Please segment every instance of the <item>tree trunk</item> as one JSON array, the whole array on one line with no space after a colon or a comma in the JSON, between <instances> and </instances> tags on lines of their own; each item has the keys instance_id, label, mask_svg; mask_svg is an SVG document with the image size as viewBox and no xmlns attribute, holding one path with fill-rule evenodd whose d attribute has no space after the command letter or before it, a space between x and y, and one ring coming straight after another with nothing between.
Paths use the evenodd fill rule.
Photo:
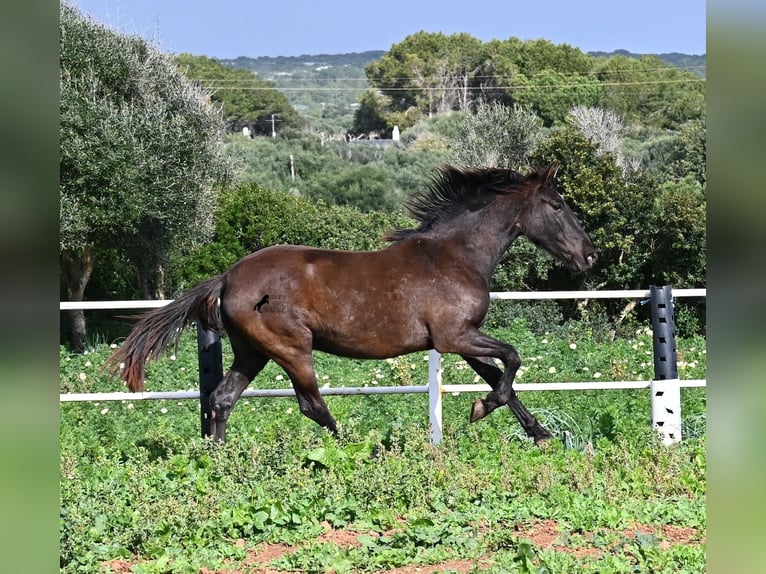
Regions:
<instances>
[{"instance_id":1,"label":"tree trunk","mask_svg":"<svg viewBox=\"0 0 766 574\"><path fill-rule=\"evenodd\" d=\"M154 279L154 292L153 294L155 299L165 299L165 273L164 268L162 264L158 264L155 268Z\"/></svg>"},{"instance_id":2,"label":"tree trunk","mask_svg":"<svg viewBox=\"0 0 766 574\"><path fill-rule=\"evenodd\" d=\"M95 257L90 247L86 246L80 251L66 250L61 253L61 259L66 285L67 297L68 301L84 301L84 292L93 270L95 261ZM84 351L87 334L87 329L84 310L69 310L71 326L72 343L75 351L80 352Z\"/></svg>"}]
</instances>

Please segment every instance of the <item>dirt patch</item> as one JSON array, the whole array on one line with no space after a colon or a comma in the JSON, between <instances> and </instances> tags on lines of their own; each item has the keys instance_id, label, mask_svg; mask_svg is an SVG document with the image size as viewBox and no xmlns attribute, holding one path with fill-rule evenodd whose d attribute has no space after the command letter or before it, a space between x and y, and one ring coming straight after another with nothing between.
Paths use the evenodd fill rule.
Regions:
<instances>
[{"instance_id":1,"label":"dirt patch","mask_svg":"<svg viewBox=\"0 0 766 574\"><path fill-rule=\"evenodd\" d=\"M587 533L583 535L584 545L573 546L568 544L557 522L549 519L517 527L515 533L518 538L529 540L536 549L550 549L571 554L579 558L591 557L597 558L610 550L607 548L598 548L589 544L597 533ZM301 546L263 543L245 550L248 556L237 565L213 570L202 567L199 574L284 574L283 571L272 569L268 565L271 561L295 553ZM624 530L614 532L628 539L634 539L638 534L655 536L664 550L678 544L691 545L705 544L705 539L695 528L666 525L647 525L635 524ZM381 574L433 574L447 570L463 573L487 569L494 564L490 554L476 559L448 561L438 565L424 566L406 566L386 571ZM378 537L380 533L355 531L346 529L335 530L325 523L325 532L310 542L334 544L339 547L350 548L362 546L357 537L363 534ZM122 558L102 563L107 572L115 574L130 574L132 565L142 562L138 559L128 560ZM246 547L248 542L240 538L234 542L235 546Z\"/></svg>"}]
</instances>

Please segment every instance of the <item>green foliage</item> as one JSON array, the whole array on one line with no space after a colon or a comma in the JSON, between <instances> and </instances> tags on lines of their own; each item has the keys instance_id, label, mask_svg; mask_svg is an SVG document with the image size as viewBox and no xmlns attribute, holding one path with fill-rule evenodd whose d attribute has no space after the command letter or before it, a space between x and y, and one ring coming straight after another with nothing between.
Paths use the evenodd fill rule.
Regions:
<instances>
[{"instance_id":1,"label":"green foliage","mask_svg":"<svg viewBox=\"0 0 766 574\"><path fill-rule=\"evenodd\" d=\"M400 215L377 212L365 214L353 208L316 203L284 193L270 191L255 184L242 184L227 190L221 194L216 214L216 229L213 241L178 259L175 269L175 284L181 289L197 283L208 277L221 273L245 255L269 245L282 244L293 244L345 250L374 250L384 246L383 236L394 228L411 226L412 222Z\"/></svg>"},{"instance_id":2,"label":"green foliage","mask_svg":"<svg viewBox=\"0 0 766 574\"><path fill-rule=\"evenodd\" d=\"M547 126L557 123L561 123L566 117L569 110L574 106L592 106L598 103L602 89L598 80L592 76L580 76L576 74L567 74L557 69L543 69L530 78L521 73L514 78L514 86L510 92L513 101L535 111Z\"/></svg>"},{"instance_id":3,"label":"green foliage","mask_svg":"<svg viewBox=\"0 0 766 574\"><path fill-rule=\"evenodd\" d=\"M248 140L238 137L231 137L227 146L242 167L241 181L257 183L272 190L301 196L315 201L321 200L328 204L347 205L366 212L377 210L395 213L400 207L401 199L421 187L431 174L434 166L446 160L445 149L408 149L394 145L383 148L363 143L324 141L312 135L303 134L295 137L259 138Z\"/></svg>"},{"instance_id":4,"label":"green foliage","mask_svg":"<svg viewBox=\"0 0 766 574\"><path fill-rule=\"evenodd\" d=\"M452 140L451 153L454 161L460 165L475 167L501 167L519 170L527 167L528 161L537 144L542 138L542 122L537 115L517 105L509 108L501 104L480 104L477 108L475 114L467 114L463 116L456 132L460 135Z\"/></svg>"},{"instance_id":5,"label":"green foliage","mask_svg":"<svg viewBox=\"0 0 766 574\"><path fill-rule=\"evenodd\" d=\"M567 44L557 45L545 40L523 41L513 37L506 40L494 40L485 44L465 34L446 35L439 33L419 32L407 37L366 68L369 83L387 97L377 103L376 116L382 118L392 112L416 109L425 116L457 110L472 109L481 102L518 103L533 110L549 126L562 121L570 108L576 105L604 107L634 122L666 128L676 128L688 120L698 118L704 111L704 81L697 74L680 69L652 56L636 58L620 54L605 58L588 55Z\"/></svg>"},{"instance_id":6,"label":"green foliage","mask_svg":"<svg viewBox=\"0 0 766 574\"><path fill-rule=\"evenodd\" d=\"M60 547L62 572L98 572L102 561L124 558L142 572L192 572L233 567L261 542L290 544L298 547L269 566L309 572L371 571L491 556L490 572L528 572L671 571L704 569L704 545L673 546L660 553L662 526L697 529L699 539L705 536L706 467L704 434L667 449L649 428L650 398L647 390L576 392L523 392L524 403L545 422L565 421L575 433L567 444L556 440L543 451L530 444L507 408L472 426L466 419L475 394L444 395L445 434L443 447L428 444L427 399L416 395L328 397L329 406L340 422L342 438L335 439L300 414L294 399L240 399L229 423L229 442L216 446L200 439L197 401L137 401L61 404L61 474ZM528 382L622 377L626 380L651 377L651 333L644 327L627 338L601 344L587 333L535 335L519 321L509 330L491 332L519 347L524 366L516 388ZM100 369L111 348L97 343L83 355L60 351L60 378L63 392L102 392L114 389L115 381ZM317 353L316 366L322 382L332 385L395 384L396 370L385 361L350 361ZM183 334L177 354L149 364L147 383L153 391L196 386L196 343L191 329ZM705 367L704 339L678 339L681 378L704 378ZM555 520L560 531L559 544L547 550L534 545L524 533L539 520ZM705 417L705 390L688 388L682 395L684 420ZM444 383L472 382L474 374L459 357L444 356ZM270 363L254 384L260 388L282 388L287 384L282 370ZM407 356L400 359L415 381L426 378L426 365L421 356ZM340 546L321 537L329 529L355 533L357 544ZM597 562L566 549L589 548L603 554ZM659 533L635 535L638 523ZM228 343L224 339L224 361L232 360Z\"/></svg>"},{"instance_id":7,"label":"green foliage","mask_svg":"<svg viewBox=\"0 0 766 574\"><path fill-rule=\"evenodd\" d=\"M359 97L359 105L355 111L352 129L353 133L362 134L374 132L384 134L390 132L395 124L389 125L386 115L390 106L387 97L382 95L375 91L368 90Z\"/></svg>"},{"instance_id":8,"label":"green foliage","mask_svg":"<svg viewBox=\"0 0 766 574\"><path fill-rule=\"evenodd\" d=\"M705 82L698 75L665 64L655 56L645 56L638 58L617 55L601 61L598 66L597 74L603 86L603 97L599 104L621 115L628 121L664 128L676 128L690 119L698 118L704 113L705 101Z\"/></svg>"}]
</instances>

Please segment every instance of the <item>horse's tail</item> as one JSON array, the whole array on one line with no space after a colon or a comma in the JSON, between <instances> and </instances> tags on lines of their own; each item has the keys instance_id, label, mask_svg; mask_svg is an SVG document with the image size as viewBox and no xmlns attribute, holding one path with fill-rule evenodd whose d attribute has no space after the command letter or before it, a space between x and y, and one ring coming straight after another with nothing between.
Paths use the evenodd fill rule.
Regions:
<instances>
[{"instance_id":1,"label":"horse's tail","mask_svg":"<svg viewBox=\"0 0 766 574\"><path fill-rule=\"evenodd\" d=\"M178 344L178 339L185 325L197 318L205 329L223 332L223 325L221 320L219 298L223 290L224 280L222 275L210 279L185 292L167 305L143 314L121 346L112 355L105 365L114 372L118 372L130 391L139 392L144 390L145 361L158 358L171 343Z\"/></svg>"}]
</instances>

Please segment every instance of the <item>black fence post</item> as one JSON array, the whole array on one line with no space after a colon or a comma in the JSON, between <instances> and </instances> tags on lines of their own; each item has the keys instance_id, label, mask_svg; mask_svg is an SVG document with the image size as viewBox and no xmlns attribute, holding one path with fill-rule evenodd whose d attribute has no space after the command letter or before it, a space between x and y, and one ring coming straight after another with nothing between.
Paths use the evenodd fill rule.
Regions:
<instances>
[{"instance_id":1,"label":"black fence post","mask_svg":"<svg viewBox=\"0 0 766 574\"><path fill-rule=\"evenodd\" d=\"M667 445L681 441L681 418L680 387L678 379L676 344L671 286L650 286L650 305L653 336L654 366L654 379L651 386L652 400L652 426L657 429L663 437L663 442Z\"/></svg>"},{"instance_id":2,"label":"black fence post","mask_svg":"<svg viewBox=\"0 0 766 574\"><path fill-rule=\"evenodd\" d=\"M209 399L210 395L223 378L222 349L220 336L217 332L203 329L199 323L197 324L198 360L199 370L200 396L201 435L203 438L211 436L210 427L210 414Z\"/></svg>"}]
</instances>

